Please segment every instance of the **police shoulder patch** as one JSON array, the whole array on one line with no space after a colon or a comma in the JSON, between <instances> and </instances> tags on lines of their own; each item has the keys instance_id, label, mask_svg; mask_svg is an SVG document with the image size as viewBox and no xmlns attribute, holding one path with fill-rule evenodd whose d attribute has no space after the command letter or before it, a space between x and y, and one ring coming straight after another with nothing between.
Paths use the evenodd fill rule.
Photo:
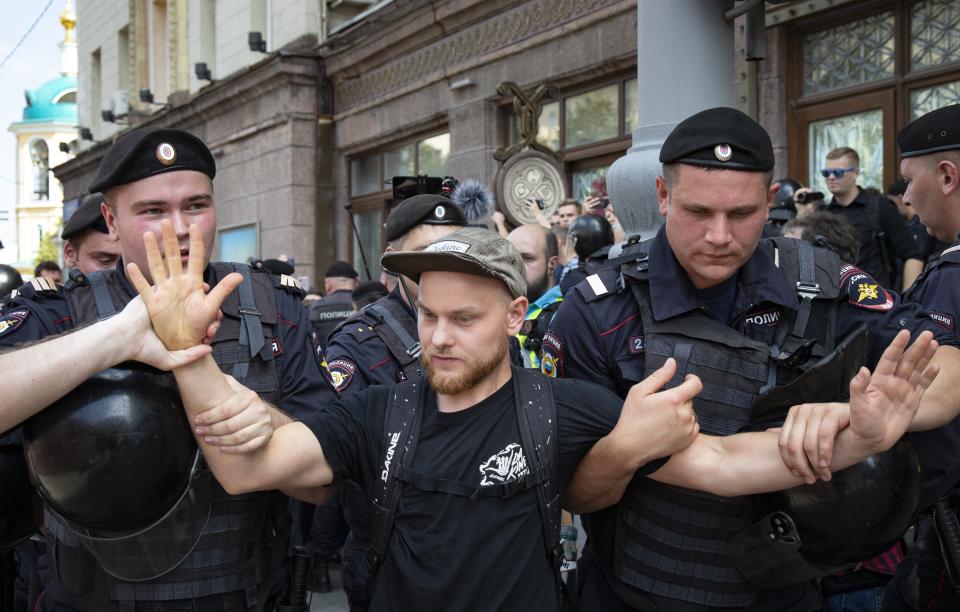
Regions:
<instances>
[{"instance_id":1,"label":"police shoulder patch","mask_svg":"<svg viewBox=\"0 0 960 612\"><path fill-rule=\"evenodd\" d=\"M351 361L344 359L336 359L326 363L325 369L328 379L337 392L341 392L347 388L352 381L356 370L356 365Z\"/></svg>"},{"instance_id":2,"label":"police shoulder patch","mask_svg":"<svg viewBox=\"0 0 960 612\"><path fill-rule=\"evenodd\" d=\"M541 373L549 377L555 378L562 374L562 366L563 348L562 339L548 331L544 336L542 340L540 360L541 366Z\"/></svg>"},{"instance_id":3,"label":"police shoulder patch","mask_svg":"<svg viewBox=\"0 0 960 612\"><path fill-rule=\"evenodd\" d=\"M951 332L956 331L956 323L955 318L952 314L940 311L929 311L928 314L929 318L935 323Z\"/></svg>"},{"instance_id":4,"label":"police shoulder patch","mask_svg":"<svg viewBox=\"0 0 960 612\"><path fill-rule=\"evenodd\" d=\"M30 311L26 309L18 309L4 313L0 318L0 337L12 332L21 326L28 317L30 313Z\"/></svg>"},{"instance_id":5,"label":"police shoulder patch","mask_svg":"<svg viewBox=\"0 0 960 612\"><path fill-rule=\"evenodd\" d=\"M841 283L846 289L848 296L848 300L851 305L870 310L886 311L894 307L893 299L889 292L884 288L871 276L865 272L853 266L846 265L841 268Z\"/></svg>"}]
</instances>

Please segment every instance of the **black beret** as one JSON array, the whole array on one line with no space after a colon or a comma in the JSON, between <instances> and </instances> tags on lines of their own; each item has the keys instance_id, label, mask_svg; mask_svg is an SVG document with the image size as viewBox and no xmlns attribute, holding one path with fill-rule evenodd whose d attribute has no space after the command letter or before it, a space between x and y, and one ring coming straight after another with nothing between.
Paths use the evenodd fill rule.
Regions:
<instances>
[{"instance_id":1,"label":"black beret","mask_svg":"<svg viewBox=\"0 0 960 612\"><path fill-rule=\"evenodd\" d=\"M330 264L326 270L324 276L330 277L358 278L358 273L350 263L342 260L338 260Z\"/></svg>"},{"instance_id":2,"label":"black beret","mask_svg":"<svg viewBox=\"0 0 960 612\"><path fill-rule=\"evenodd\" d=\"M955 104L934 110L916 119L900 131L897 138L897 143L901 152L901 158L906 158L925 155L936 152L949 150L960 149L960 105Z\"/></svg>"},{"instance_id":3,"label":"black beret","mask_svg":"<svg viewBox=\"0 0 960 612\"><path fill-rule=\"evenodd\" d=\"M389 293L385 285L378 281L366 281L359 284L357 288L352 291L351 298L354 301L359 301L367 297L376 296L378 300Z\"/></svg>"},{"instance_id":4,"label":"black beret","mask_svg":"<svg viewBox=\"0 0 960 612\"><path fill-rule=\"evenodd\" d=\"M90 192L102 192L112 187L129 183L164 172L183 170L194 170L204 173L212 179L216 172L215 161L207 146L197 137L185 131L171 128L150 128L130 131L120 136L103 157L96 178L90 188Z\"/></svg>"},{"instance_id":5,"label":"black beret","mask_svg":"<svg viewBox=\"0 0 960 612\"><path fill-rule=\"evenodd\" d=\"M92 229L105 234L109 233L105 220L101 212L101 205L104 201L102 194L94 194L87 197L77 209L70 218L63 229L61 235L61 239L66 240L70 239L84 232L89 229Z\"/></svg>"},{"instance_id":6,"label":"black beret","mask_svg":"<svg viewBox=\"0 0 960 612\"><path fill-rule=\"evenodd\" d=\"M262 261L262 268L276 275L293 275L295 270L294 265L286 261L278 259L266 259Z\"/></svg>"},{"instance_id":7,"label":"black beret","mask_svg":"<svg viewBox=\"0 0 960 612\"><path fill-rule=\"evenodd\" d=\"M702 111L680 122L669 135L662 146L659 157L660 163L680 163L697 166L746 171L770 171L774 166L773 147L769 136L765 129L749 116L733 108L719 107Z\"/></svg>"},{"instance_id":8,"label":"black beret","mask_svg":"<svg viewBox=\"0 0 960 612\"><path fill-rule=\"evenodd\" d=\"M408 232L417 225L446 225L467 226L467 220L464 212L461 207L448 198L438 194L420 194L401 201L389 214L385 224L385 234L388 241L395 240Z\"/></svg>"}]
</instances>

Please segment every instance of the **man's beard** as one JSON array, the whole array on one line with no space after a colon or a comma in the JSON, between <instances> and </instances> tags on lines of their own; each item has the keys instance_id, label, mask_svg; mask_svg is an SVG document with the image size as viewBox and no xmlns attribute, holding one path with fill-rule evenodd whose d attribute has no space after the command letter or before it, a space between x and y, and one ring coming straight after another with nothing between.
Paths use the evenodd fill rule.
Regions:
<instances>
[{"instance_id":1,"label":"man's beard","mask_svg":"<svg viewBox=\"0 0 960 612\"><path fill-rule=\"evenodd\" d=\"M529 302L533 302L540 297L547 291L549 282L549 272L547 272L535 283L528 281L528 283L526 295Z\"/></svg>"},{"instance_id":2,"label":"man's beard","mask_svg":"<svg viewBox=\"0 0 960 612\"><path fill-rule=\"evenodd\" d=\"M440 395L458 395L472 388L481 382L494 372L507 357L508 347L508 339L504 336L497 344L492 353L473 361L464 360L465 371L459 375L445 375L437 373L432 367L429 359L430 355L445 356L443 352L433 351L429 355L425 354L421 356L421 362L429 383Z\"/></svg>"}]
</instances>

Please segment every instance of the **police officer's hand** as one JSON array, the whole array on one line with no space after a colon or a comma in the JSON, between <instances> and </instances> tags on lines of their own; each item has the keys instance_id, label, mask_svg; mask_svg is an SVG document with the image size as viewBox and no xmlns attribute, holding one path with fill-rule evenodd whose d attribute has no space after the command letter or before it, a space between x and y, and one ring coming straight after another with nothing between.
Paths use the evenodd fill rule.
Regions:
<instances>
[{"instance_id":1,"label":"police officer's hand","mask_svg":"<svg viewBox=\"0 0 960 612\"><path fill-rule=\"evenodd\" d=\"M169 371L191 363L203 356L211 353L211 347L204 345L193 346L186 349L173 351L168 350L156 335L152 329L148 312L141 298L137 296L127 304L123 310L115 319L120 328L120 333L127 335L128 341L124 343L130 350L130 354L124 359L142 362L164 371ZM215 325L208 331L215 332Z\"/></svg>"},{"instance_id":2,"label":"police officer's hand","mask_svg":"<svg viewBox=\"0 0 960 612\"><path fill-rule=\"evenodd\" d=\"M242 281L242 276L236 273L229 274L207 293L204 291L203 272L205 267L203 238L198 227L193 225L189 228L190 244L187 271L183 271L178 240L171 221L165 219L160 223L165 257L161 257L155 236L151 233L145 233L143 238L153 286L148 283L135 263L127 264L128 275L147 307L153 327L159 337L168 348L173 350L182 349L201 344L209 329L217 320L219 309L225 299Z\"/></svg>"},{"instance_id":3,"label":"police officer's hand","mask_svg":"<svg viewBox=\"0 0 960 612\"><path fill-rule=\"evenodd\" d=\"M245 453L254 451L265 446L272 436L276 426L273 419L273 413L268 406L255 392L244 386L231 376L224 375L234 392L226 401L195 417L195 430L198 435L204 436L204 442L221 448L223 452Z\"/></svg>"},{"instance_id":4,"label":"police officer's hand","mask_svg":"<svg viewBox=\"0 0 960 612\"><path fill-rule=\"evenodd\" d=\"M938 373L937 365L929 365L938 345L930 332L924 331L908 349L910 333L903 329L885 350L872 375L867 368L862 368L850 383L850 403L808 404L792 407L780 434L780 451L785 464L798 476L810 482L814 475L829 481L835 441L838 432L849 425L857 451L864 456L887 450L901 437L916 414L922 396Z\"/></svg>"},{"instance_id":5,"label":"police officer's hand","mask_svg":"<svg viewBox=\"0 0 960 612\"><path fill-rule=\"evenodd\" d=\"M704 388L698 376L688 375L683 383L671 389L661 391L662 387L671 380L676 371L676 361L669 358L664 365L642 381L633 386L627 396L617 424L611 434L611 440L616 442L626 460L637 459L641 452L646 455L646 460L667 456L684 449L692 443L699 432L699 426L693 408L693 399Z\"/></svg>"}]
</instances>

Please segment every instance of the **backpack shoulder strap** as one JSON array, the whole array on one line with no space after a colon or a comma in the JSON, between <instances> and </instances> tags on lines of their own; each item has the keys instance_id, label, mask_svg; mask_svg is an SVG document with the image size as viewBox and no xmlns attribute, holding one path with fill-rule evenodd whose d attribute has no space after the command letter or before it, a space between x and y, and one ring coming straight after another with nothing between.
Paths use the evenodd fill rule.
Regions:
<instances>
[{"instance_id":1,"label":"backpack shoulder strap","mask_svg":"<svg viewBox=\"0 0 960 612\"><path fill-rule=\"evenodd\" d=\"M409 379L393 386L385 412L382 443L383 461L380 473L375 485L372 498L370 524L372 559L371 574L383 562L396 517L396 511L402 490L400 477L412 460L419 437L420 421L426 399L425 382L419 379Z\"/></svg>"},{"instance_id":2,"label":"backpack shoulder strap","mask_svg":"<svg viewBox=\"0 0 960 612\"><path fill-rule=\"evenodd\" d=\"M522 446L531 470L536 472L535 479L541 483L536 487L539 510L541 515L545 549L557 572L563 555L559 537L561 511L559 493L554 473L559 460L557 422L557 412L549 380L536 370L513 367L513 381L518 424Z\"/></svg>"}]
</instances>

